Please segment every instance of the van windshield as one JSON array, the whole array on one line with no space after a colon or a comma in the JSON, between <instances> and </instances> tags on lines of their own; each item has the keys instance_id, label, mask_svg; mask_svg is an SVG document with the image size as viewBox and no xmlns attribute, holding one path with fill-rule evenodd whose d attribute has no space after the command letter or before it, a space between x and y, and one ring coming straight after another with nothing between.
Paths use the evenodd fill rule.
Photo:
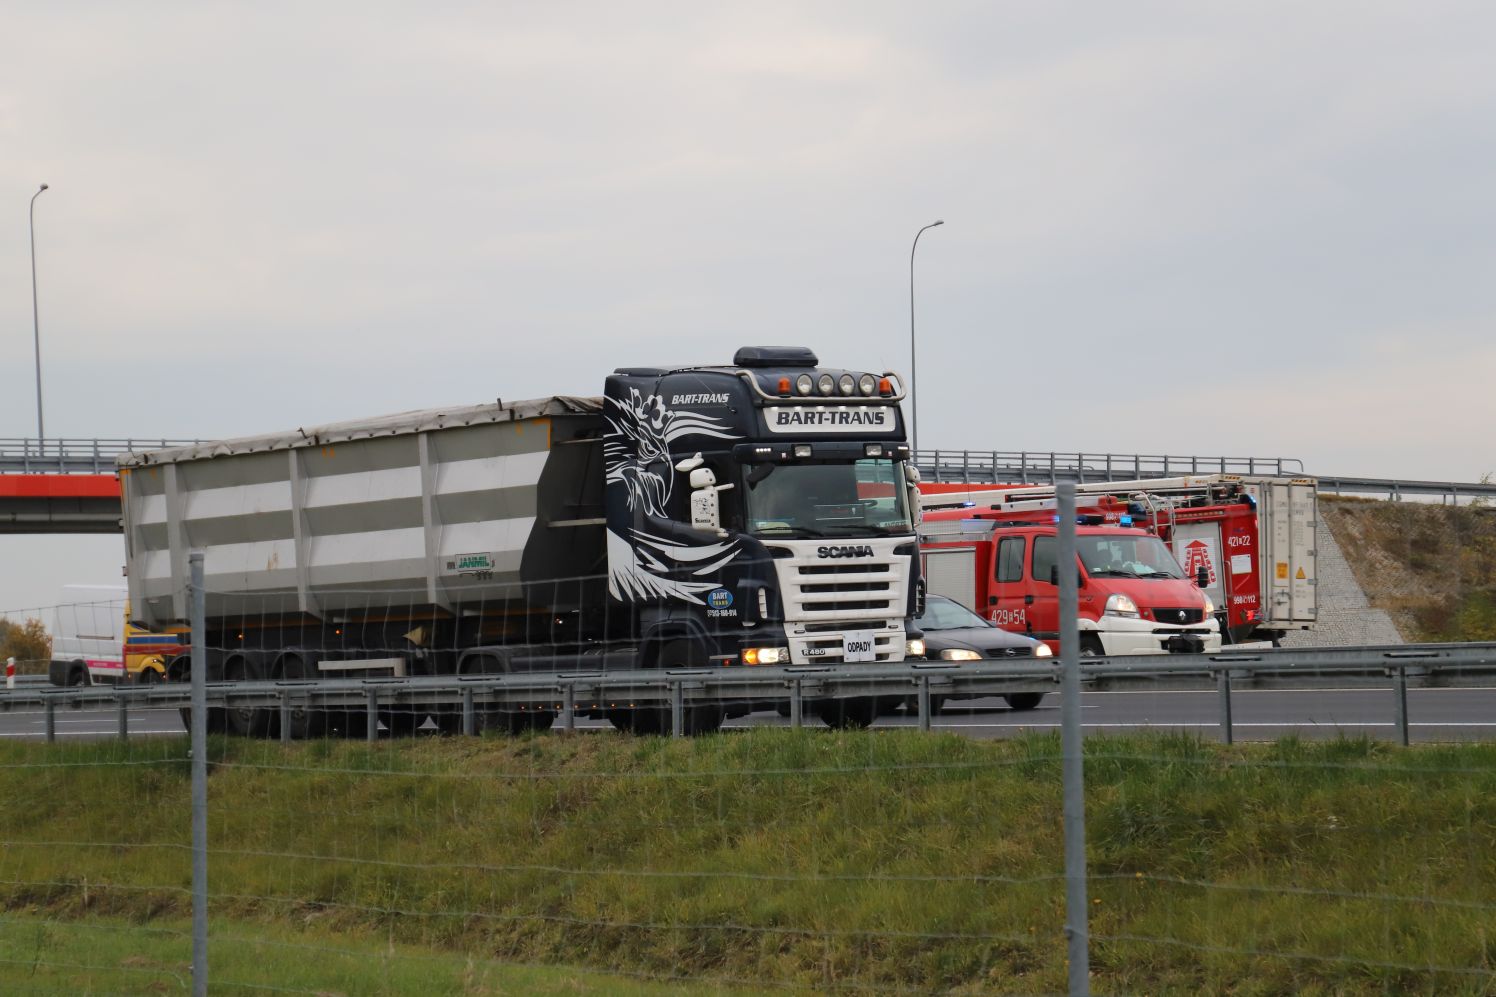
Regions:
<instances>
[{"instance_id":1,"label":"van windshield","mask_svg":"<svg viewBox=\"0 0 1496 997\"><path fill-rule=\"evenodd\" d=\"M1126 577L1183 579L1184 575L1182 569L1164 544L1155 536L1127 536L1115 537L1091 535L1076 537L1077 553L1088 574L1094 577Z\"/></svg>"},{"instance_id":2,"label":"van windshield","mask_svg":"<svg viewBox=\"0 0 1496 997\"><path fill-rule=\"evenodd\" d=\"M866 536L908 533L912 531L902 464L886 459L866 459L843 463L757 465L744 476L745 513L749 529L754 535L787 537Z\"/></svg>"}]
</instances>

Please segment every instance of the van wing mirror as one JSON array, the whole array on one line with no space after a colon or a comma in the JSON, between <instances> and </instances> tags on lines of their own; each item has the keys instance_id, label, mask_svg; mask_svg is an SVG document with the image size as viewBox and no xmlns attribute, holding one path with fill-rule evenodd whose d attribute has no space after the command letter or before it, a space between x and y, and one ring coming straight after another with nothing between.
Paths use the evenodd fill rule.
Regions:
<instances>
[{"instance_id":1,"label":"van wing mirror","mask_svg":"<svg viewBox=\"0 0 1496 997\"><path fill-rule=\"evenodd\" d=\"M1196 583L1198 588L1204 589L1209 586L1209 571L1205 565L1198 565L1196 572Z\"/></svg>"}]
</instances>

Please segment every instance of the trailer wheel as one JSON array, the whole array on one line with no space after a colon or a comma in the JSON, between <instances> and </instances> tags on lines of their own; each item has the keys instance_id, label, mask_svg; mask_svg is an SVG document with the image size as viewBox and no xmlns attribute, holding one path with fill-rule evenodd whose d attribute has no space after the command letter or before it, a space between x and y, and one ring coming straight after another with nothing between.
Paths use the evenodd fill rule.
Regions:
<instances>
[{"instance_id":1,"label":"trailer wheel","mask_svg":"<svg viewBox=\"0 0 1496 997\"><path fill-rule=\"evenodd\" d=\"M233 707L224 711L227 732L237 736L262 738L271 732L272 720L271 711L263 708ZM252 681L260 678L247 659L241 656L235 656L226 661L224 667L224 677L226 681Z\"/></svg>"},{"instance_id":2,"label":"trailer wheel","mask_svg":"<svg viewBox=\"0 0 1496 997\"><path fill-rule=\"evenodd\" d=\"M1011 709L1015 711L1026 711L1035 709L1042 700L1045 693L1023 693L1005 694L1004 698Z\"/></svg>"},{"instance_id":3,"label":"trailer wheel","mask_svg":"<svg viewBox=\"0 0 1496 997\"><path fill-rule=\"evenodd\" d=\"M290 711L291 739L304 739L322 737L326 730L327 722L325 711L301 707L295 707ZM278 677L291 681L305 680L315 678L315 673L300 655L289 654L282 657L278 670ZM267 718L267 726L278 726L279 711L275 710L273 717Z\"/></svg>"}]
</instances>

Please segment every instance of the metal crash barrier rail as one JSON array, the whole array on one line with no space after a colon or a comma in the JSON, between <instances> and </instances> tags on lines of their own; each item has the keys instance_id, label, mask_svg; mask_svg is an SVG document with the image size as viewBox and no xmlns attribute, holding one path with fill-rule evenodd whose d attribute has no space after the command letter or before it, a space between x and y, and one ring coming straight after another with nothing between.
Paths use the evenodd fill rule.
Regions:
<instances>
[{"instance_id":1,"label":"metal crash barrier rail","mask_svg":"<svg viewBox=\"0 0 1496 997\"><path fill-rule=\"evenodd\" d=\"M559 707L557 721L562 731L574 731L576 704L607 701L669 705L674 735L685 734L685 710L700 703L789 701L791 725L803 726L806 701L868 697L911 697L918 705L919 729L930 729L932 696L1055 692L1061 676L1057 658L1030 663L917 661L889 664L678 669L300 681L211 682L205 687L209 708L265 708L278 710L284 719L298 709L367 709L367 737L377 739L377 711L394 707L460 712L462 733L476 734L479 709L552 701ZM1339 648L1270 649L1202 655L1158 655L1086 658L1080 666L1084 691L1153 689L1219 691L1221 740L1232 741L1231 690L1251 689L1372 688L1390 688L1401 744L1409 744L1407 689L1452 685L1496 687L1496 643ZM119 737L127 737L129 709L190 707L192 686L186 682L137 686L49 687L25 686L0 693L0 710L39 706L45 713L46 740L55 740L57 708L116 709ZM292 724L281 723L281 738L289 741Z\"/></svg>"}]
</instances>

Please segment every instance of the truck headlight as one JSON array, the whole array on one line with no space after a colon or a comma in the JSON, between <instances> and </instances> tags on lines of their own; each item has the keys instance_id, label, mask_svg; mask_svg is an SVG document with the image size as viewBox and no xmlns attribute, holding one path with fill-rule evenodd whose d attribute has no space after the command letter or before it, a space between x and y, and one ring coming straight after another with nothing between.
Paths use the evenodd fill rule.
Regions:
<instances>
[{"instance_id":1,"label":"truck headlight","mask_svg":"<svg viewBox=\"0 0 1496 997\"><path fill-rule=\"evenodd\" d=\"M1128 595L1121 593L1117 593L1108 597L1104 610L1105 615L1127 618L1139 618L1139 611L1135 602Z\"/></svg>"},{"instance_id":2,"label":"truck headlight","mask_svg":"<svg viewBox=\"0 0 1496 997\"><path fill-rule=\"evenodd\" d=\"M905 657L922 658L926 656L926 645L924 639L911 639L906 641Z\"/></svg>"},{"instance_id":3,"label":"truck headlight","mask_svg":"<svg viewBox=\"0 0 1496 997\"><path fill-rule=\"evenodd\" d=\"M786 664L790 662L790 653L787 647L768 647L764 648L746 648L741 651L742 662L747 665L767 665Z\"/></svg>"},{"instance_id":4,"label":"truck headlight","mask_svg":"<svg viewBox=\"0 0 1496 997\"><path fill-rule=\"evenodd\" d=\"M964 661L979 660L983 657L978 651L967 649L946 649L939 652L940 659L954 661Z\"/></svg>"},{"instance_id":5,"label":"truck headlight","mask_svg":"<svg viewBox=\"0 0 1496 997\"><path fill-rule=\"evenodd\" d=\"M1208 618L1214 615L1215 609L1213 602L1208 595L1204 597L1204 617Z\"/></svg>"},{"instance_id":6,"label":"truck headlight","mask_svg":"<svg viewBox=\"0 0 1496 997\"><path fill-rule=\"evenodd\" d=\"M1034 657L1052 657L1053 653L1051 649L1047 644L1040 642L1034 650Z\"/></svg>"}]
</instances>

